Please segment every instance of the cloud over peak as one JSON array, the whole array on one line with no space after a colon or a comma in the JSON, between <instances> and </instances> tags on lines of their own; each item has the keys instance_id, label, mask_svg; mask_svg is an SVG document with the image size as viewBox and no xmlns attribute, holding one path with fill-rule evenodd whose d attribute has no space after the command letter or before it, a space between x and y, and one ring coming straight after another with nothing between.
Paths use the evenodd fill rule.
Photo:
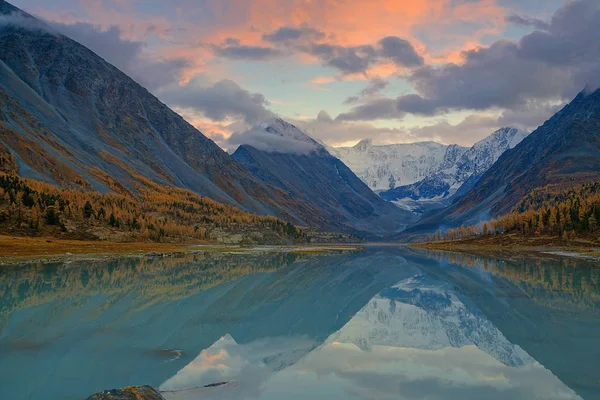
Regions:
<instances>
[{"instance_id":1,"label":"cloud over peak","mask_svg":"<svg viewBox=\"0 0 600 400\"><path fill-rule=\"evenodd\" d=\"M272 117L273 113L267 109L268 102L263 94L251 92L242 88L231 80L222 80L206 86L200 79L195 79L184 86L174 86L167 88L160 92L161 98L165 99L167 103L177 107L194 109L200 112L213 121L223 121L229 118L239 118L251 125Z\"/></svg>"}]
</instances>

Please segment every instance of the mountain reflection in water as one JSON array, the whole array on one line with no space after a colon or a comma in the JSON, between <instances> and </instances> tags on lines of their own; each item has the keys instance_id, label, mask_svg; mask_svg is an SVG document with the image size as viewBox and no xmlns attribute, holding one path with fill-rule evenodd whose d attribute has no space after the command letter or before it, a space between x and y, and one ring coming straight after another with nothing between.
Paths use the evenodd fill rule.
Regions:
<instances>
[{"instance_id":1,"label":"mountain reflection in water","mask_svg":"<svg viewBox=\"0 0 600 400\"><path fill-rule=\"evenodd\" d=\"M580 397L518 346L510 343L474 305L462 303L447 283L431 280L421 274L401 281L376 295L339 330L328 337L324 343L293 364L289 362L295 352L310 348L310 343L297 338L273 338L268 346L264 341L240 345L228 334L219 340L161 386L167 399L225 399L232 398L267 399L348 398L381 399L405 398L450 399L576 399ZM218 391L204 387L209 382L234 382Z\"/></svg>"},{"instance_id":2,"label":"mountain reflection in water","mask_svg":"<svg viewBox=\"0 0 600 400\"><path fill-rule=\"evenodd\" d=\"M146 383L160 388L167 399L309 399L313 398L406 399L488 399L558 399L595 398L600 395L600 372L593 367L600 356L598 342L600 336L599 301L600 269L598 265L553 258L504 260L418 252L403 248L371 248L366 252L317 255L282 253L247 255L213 255L171 259L127 260L81 265L22 266L5 269L0 276L0 398L23 399L35 398L78 399L103 389Z\"/></svg>"}]
</instances>

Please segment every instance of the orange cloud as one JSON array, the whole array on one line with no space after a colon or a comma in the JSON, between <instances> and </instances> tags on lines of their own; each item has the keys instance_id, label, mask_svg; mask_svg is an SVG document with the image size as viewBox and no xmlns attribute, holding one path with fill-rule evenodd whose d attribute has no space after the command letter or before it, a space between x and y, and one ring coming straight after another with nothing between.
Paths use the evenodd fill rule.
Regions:
<instances>
[{"instance_id":1,"label":"orange cloud","mask_svg":"<svg viewBox=\"0 0 600 400\"><path fill-rule=\"evenodd\" d=\"M308 26L326 34L318 42L348 47L375 44L384 37L397 36L408 40L427 63L462 62L462 51L479 47L482 36L498 34L504 29L507 10L498 4L498 0L418 0L412 1L390 0L369 1L363 0L207 0L201 8L195 9L194 2L173 2L176 19L140 11L137 0L79 0L88 15L87 21L71 14L60 14L44 10L37 12L50 20L68 23L83 21L95 24L105 29L113 25L120 26L124 39L139 40L152 36L161 39L148 48L148 55L159 59L184 58L190 65L181 78L182 85L201 72L220 79L228 74L227 64L221 62L210 49L210 44L219 44L230 38L239 39L241 44L248 46L273 46L263 40L263 36L285 26ZM343 79L368 79L375 76L384 77L405 72L393 63L380 63L369 67L366 74L355 74ZM296 51L297 58L301 63L313 64L321 61L313 55ZM320 78L312 83L320 84L331 83L335 78ZM210 20L197 22L203 15L210 15Z\"/></svg>"},{"instance_id":2,"label":"orange cloud","mask_svg":"<svg viewBox=\"0 0 600 400\"><path fill-rule=\"evenodd\" d=\"M191 65L182 78L182 84L199 72L215 72L223 67L210 63L215 56L206 45L213 43L221 43L228 38L237 38L246 46L266 46L262 36L284 26L298 26L305 25L326 33L320 41L345 47L374 44L386 36L396 36L409 40L419 54L429 63L460 62L462 50L476 48L484 35L497 34L504 28L507 11L494 0L417 0L413 1L387 0L372 1L356 0L207 0L200 13L212 16L208 22L197 22L192 3L174 3L173 7L178 19L172 20L165 16L145 13L136 8L136 0L79 0L88 15L88 21L105 29L113 25L120 26L124 39L141 40L151 34L163 40L153 52L157 58L185 57ZM392 64L383 64L370 68L368 75L385 77L402 71ZM42 16L58 22L74 23L80 21L76 17L42 10ZM304 53L298 58L305 63L320 62L316 57Z\"/></svg>"},{"instance_id":3,"label":"orange cloud","mask_svg":"<svg viewBox=\"0 0 600 400\"><path fill-rule=\"evenodd\" d=\"M332 83L338 80L337 79L337 78L333 76L319 76L310 80L311 83L320 85Z\"/></svg>"},{"instance_id":4,"label":"orange cloud","mask_svg":"<svg viewBox=\"0 0 600 400\"><path fill-rule=\"evenodd\" d=\"M262 34L270 32L282 26L297 26L305 24L328 34L327 42L345 46L356 46L374 43L386 36L397 36L407 39L424 55L429 47L419 39L419 32L426 31L428 36L442 37L445 42L452 42L454 37L457 43L450 43L448 52L457 51L465 40L477 40L487 34L499 33L505 25L504 18L506 10L497 4L496 0L463 1L449 0L426 0L414 1L382 0L377 2L358 0L291 0L287 1L271 0L237 1L234 8L228 0L211 0L209 4L220 24L204 39L214 41L221 41L229 37L243 38L244 43L255 45L262 43ZM462 23L468 23L474 27L464 33L457 33L456 26Z\"/></svg>"},{"instance_id":5,"label":"orange cloud","mask_svg":"<svg viewBox=\"0 0 600 400\"><path fill-rule=\"evenodd\" d=\"M233 127L228 125L234 121L226 121L223 123L216 122L206 117L200 112L191 108L177 107L173 107L174 111L181 115L184 119L200 131L206 136L216 141L229 138L233 132Z\"/></svg>"}]
</instances>

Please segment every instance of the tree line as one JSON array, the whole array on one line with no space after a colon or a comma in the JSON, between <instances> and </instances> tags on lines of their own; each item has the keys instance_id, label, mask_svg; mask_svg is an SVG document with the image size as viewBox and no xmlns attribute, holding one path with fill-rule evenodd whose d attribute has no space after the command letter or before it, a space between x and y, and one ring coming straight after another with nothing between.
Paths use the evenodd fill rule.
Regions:
<instances>
[{"instance_id":1,"label":"tree line","mask_svg":"<svg viewBox=\"0 0 600 400\"><path fill-rule=\"evenodd\" d=\"M295 240L306 240L306 235L294 225L274 217L252 214L198 195L188 190L160 185L148 180L134 184L135 194L103 193L85 188L62 188L43 182L13 175L0 173L0 231L36 235L86 234L100 238L118 237L123 240L136 239L159 241L173 239L210 239L210 231L218 230L234 233L246 230L258 230Z\"/></svg>"},{"instance_id":2,"label":"tree line","mask_svg":"<svg viewBox=\"0 0 600 400\"><path fill-rule=\"evenodd\" d=\"M443 232L439 231L428 237L428 241L455 240L463 239L472 237L511 234L523 236L542 236L555 237L565 240L570 240L580 236L595 240L598 239L600 215L600 181L576 186L568 189L561 189L559 185L549 185L535 189L521 200L508 214L473 226L463 226Z\"/></svg>"}]
</instances>

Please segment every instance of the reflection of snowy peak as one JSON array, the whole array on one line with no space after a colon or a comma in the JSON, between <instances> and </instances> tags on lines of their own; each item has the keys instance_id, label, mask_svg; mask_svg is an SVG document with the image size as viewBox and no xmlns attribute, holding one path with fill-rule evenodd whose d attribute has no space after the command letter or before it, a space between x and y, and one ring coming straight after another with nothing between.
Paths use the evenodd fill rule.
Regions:
<instances>
[{"instance_id":1,"label":"reflection of snowy peak","mask_svg":"<svg viewBox=\"0 0 600 400\"><path fill-rule=\"evenodd\" d=\"M373 145L371 140L365 139L353 147L328 148L330 153L341 160L364 182L374 191L387 190L398 186L411 184L417 182L441 169L453 165L456 161L467 149L457 145L448 146L433 142L425 142L405 144L381 145Z\"/></svg>"},{"instance_id":2,"label":"reflection of snowy peak","mask_svg":"<svg viewBox=\"0 0 600 400\"><path fill-rule=\"evenodd\" d=\"M314 341L304 337L278 337L259 340L244 344L238 344L231 335L227 334L207 348L203 350L196 358L160 386L161 391L181 391L205 387L211 385L233 381L247 385L256 385L275 371L281 370L294 364L303 356L312 350L317 345Z\"/></svg>"},{"instance_id":3,"label":"reflection of snowy peak","mask_svg":"<svg viewBox=\"0 0 600 400\"><path fill-rule=\"evenodd\" d=\"M495 326L478 310L473 306L466 304L454 294L446 284L431 281L420 275L400 282L395 286L385 290L373 299L362 309L339 331L330 337L329 341L352 343L363 349L368 350L374 345L435 350L451 347L460 347L475 345L507 366L521 366L535 361L518 346L511 344Z\"/></svg>"},{"instance_id":4,"label":"reflection of snowy peak","mask_svg":"<svg viewBox=\"0 0 600 400\"><path fill-rule=\"evenodd\" d=\"M381 196L387 200L393 201L402 207L417 201L441 201L450 197L463 194L473 187L480 178L499 158L504 152L514 147L526 137L528 133L516 128L502 128L486 138L478 142L456 159L456 162L450 165L446 165L419 181L412 184L397 187L382 193Z\"/></svg>"}]
</instances>

